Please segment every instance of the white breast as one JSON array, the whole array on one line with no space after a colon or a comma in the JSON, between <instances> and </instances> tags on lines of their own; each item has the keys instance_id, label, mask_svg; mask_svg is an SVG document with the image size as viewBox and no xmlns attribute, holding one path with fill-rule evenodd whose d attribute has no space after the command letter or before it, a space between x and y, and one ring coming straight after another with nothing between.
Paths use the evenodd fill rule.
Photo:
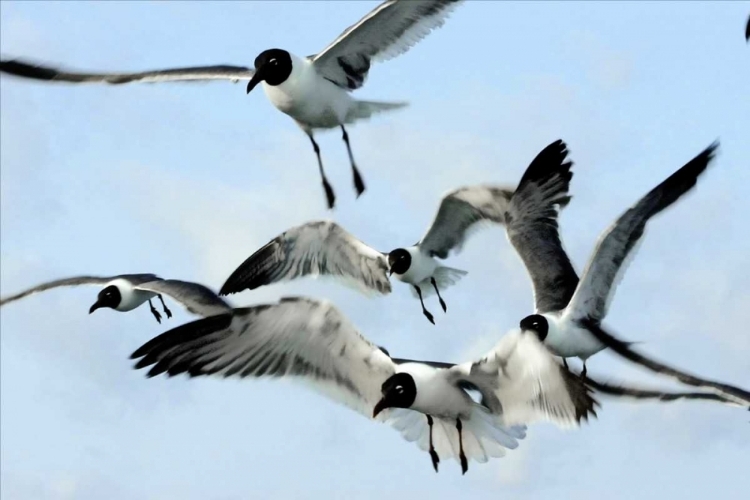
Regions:
<instances>
[{"instance_id":1,"label":"white breast","mask_svg":"<svg viewBox=\"0 0 750 500\"><path fill-rule=\"evenodd\" d=\"M124 279L120 278L112 281L106 284L105 287L112 285L116 286L120 292L121 298L120 304L114 309L123 312L133 310L150 299L156 296L154 293L140 290L135 290L131 284L131 283Z\"/></svg>"},{"instance_id":2,"label":"white breast","mask_svg":"<svg viewBox=\"0 0 750 500\"><path fill-rule=\"evenodd\" d=\"M276 86L272 86L263 81L263 88L267 97L276 108L293 118L305 129L326 128L337 127L343 123L354 101L346 91L320 76L316 71L309 60L292 56L292 72L286 81Z\"/></svg>"},{"instance_id":3,"label":"white breast","mask_svg":"<svg viewBox=\"0 0 750 500\"><path fill-rule=\"evenodd\" d=\"M555 355L563 357L578 357L585 361L589 357L605 348L604 344L598 341L595 336L566 317L550 314L543 314L548 321L549 327L549 331L544 343Z\"/></svg>"},{"instance_id":4,"label":"white breast","mask_svg":"<svg viewBox=\"0 0 750 500\"><path fill-rule=\"evenodd\" d=\"M459 418L468 419L474 403L464 391L448 382L446 375L447 370L435 368L419 363L405 363L397 367L397 372L409 373L414 379L417 389L416 401L412 404L411 409L433 416L451 419Z\"/></svg>"},{"instance_id":5,"label":"white breast","mask_svg":"<svg viewBox=\"0 0 750 500\"><path fill-rule=\"evenodd\" d=\"M433 276L434 273L439 264L435 259L423 253L416 247L412 247L405 249L410 253L412 260L409 268L406 273L399 275L392 275L399 280L411 284L419 284Z\"/></svg>"}]
</instances>

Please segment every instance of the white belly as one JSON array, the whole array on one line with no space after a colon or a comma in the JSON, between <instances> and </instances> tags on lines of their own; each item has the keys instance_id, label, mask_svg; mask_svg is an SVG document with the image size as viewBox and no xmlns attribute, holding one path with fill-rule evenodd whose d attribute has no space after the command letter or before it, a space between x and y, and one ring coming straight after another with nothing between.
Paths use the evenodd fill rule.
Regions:
<instances>
[{"instance_id":1,"label":"white belly","mask_svg":"<svg viewBox=\"0 0 750 500\"><path fill-rule=\"evenodd\" d=\"M304 129L333 128L345 123L346 117L352 104L353 100L346 91L319 76L315 73L310 74L311 69L297 78L291 78L278 86L271 86L263 82L263 88L267 97L276 108L296 120Z\"/></svg>"},{"instance_id":2,"label":"white belly","mask_svg":"<svg viewBox=\"0 0 750 500\"><path fill-rule=\"evenodd\" d=\"M133 310L141 305L150 299L154 298L157 295L151 292L139 290L135 290L131 288L120 287L121 299L120 304L115 309L122 312Z\"/></svg>"},{"instance_id":3,"label":"white belly","mask_svg":"<svg viewBox=\"0 0 750 500\"><path fill-rule=\"evenodd\" d=\"M422 253L417 249L408 249L412 256L412 261L410 266L406 273L399 275L394 274L393 276L400 281L418 285L432 277L439 264L435 259Z\"/></svg>"},{"instance_id":4,"label":"white belly","mask_svg":"<svg viewBox=\"0 0 750 500\"><path fill-rule=\"evenodd\" d=\"M599 341L596 337L587 330L576 325L571 321L562 318L557 320L557 325L550 325L550 330L544 343L555 355L563 357L578 357L584 361L589 357L607 347Z\"/></svg>"},{"instance_id":5,"label":"white belly","mask_svg":"<svg viewBox=\"0 0 750 500\"><path fill-rule=\"evenodd\" d=\"M436 417L451 419L461 418L468 419L472 410L473 402L469 396L462 390L449 383L444 375L446 371L417 363L406 363L397 367L397 372L405 372L411 374L417 387L417 395L411 409Z\"/></svg>"}]
</instances>

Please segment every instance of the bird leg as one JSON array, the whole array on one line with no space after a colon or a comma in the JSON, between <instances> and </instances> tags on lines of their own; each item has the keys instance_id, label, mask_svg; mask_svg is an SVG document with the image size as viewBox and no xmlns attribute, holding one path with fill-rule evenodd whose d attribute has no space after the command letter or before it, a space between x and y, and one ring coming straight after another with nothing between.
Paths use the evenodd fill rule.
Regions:
<instances>
[{"instance_id":1,"label":"bird leg","mask_svg":"<svg viewBox=\"0 0 750 500\"><path fill-rule=\"evenodd\" d=\"M308 135L310 139L317 157L318 164L321 177L323 185L326 195L329 209L333 209L335 202L335 196L333 190L330 185L326 177L323 166L322 161L320 154L320 150L318 145L314 139L312 133L308 131Z\"/></svg>"},{"instance_id":2,"label":"bird leg","mask_svg":"<svg viewBox=\"0 0 750 500\"><path fill-rule=\"evenodd\" d=\"M172 313L166 305L161 294L157 294L157 296L159 299L162 305L163 309L166 314L168 318L171 318L172 317Z\"/></svg>"},{"instance_id":3,"label":"bird leg","mask_svg":"<svg viewBox=\"0 0 750 500\"><path fill-rule=\"evenodd\" d=\"M457 419L456 427L458 432L459 440L459 456L461 464L462 471L462 475L466 473L468 469L468 462L463 449L462 432L462 424L460 419Z\"/></svg>"},{"instance_id":4,"label":"bird leg","mask_svg":"<svg viewBox=\"0 0 750 500\"><path fill-rule=\"evenodd\" d=\"M151 299L147 299L150 307L151 312L154 316L158 323L161 323L161 316L157 310L155 308L152 303Z\"/></svg>"},{"instance_id":5,"label":"bird leg","mask_svg":"<svg viewBox=\"0 0 750 500\"><path fill-rule=\"evenodd\" d=\"M440 295L435 278L431 276L431 283L433 286L436 292L439 299L440 304L444 312L447 312L447 308L445 303L441 296Z\"/></svg>"},{"instance_id":6,"label":"bird leg","mask_svg":"<svg viewBox=\"0 0 750 500\"><path fill-rule=\"evenodd\" d=\"M439 457L436 452L433 443L433 419L430 415L426 415L428 423L429 429L429 452L432 462L434 468L436 473L438 472Z\"/></svg>"},{"instance_id":7,"label":"bird leg","mask_svg":"<svg viewBox=\"0 0 750 500\"><path fill-rule=\"evenodd\" d=\"M348 134L344 126L340 125L341 129L343 133L342 138L346 144L348 155L350 160L355 188L357 192L357 198L365 191L365 186L361 176L356 166L350 146Z\"/></svg>"},{"instance_id":8,"label":"bird leg","mask_svg":"<svg viewBox=\"0 0 750 500\"><path fill-rule=\"evenodd\" d=\"M435 324L434 319L431 313L425 308L424 304L421 290L418 285L413 285L417 292L422 308L423 313L426 317L433 325Z\"/></svg>"}]
</instances>

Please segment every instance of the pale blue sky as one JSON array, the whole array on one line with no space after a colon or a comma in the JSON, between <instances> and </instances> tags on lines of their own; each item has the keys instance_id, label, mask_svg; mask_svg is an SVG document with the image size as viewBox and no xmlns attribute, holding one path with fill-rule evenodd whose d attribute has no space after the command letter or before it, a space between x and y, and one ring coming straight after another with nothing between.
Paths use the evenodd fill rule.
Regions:
<instances>
[{"instance_id":1,"label":"pale blue sky","mask_svg":"<svg viewBox=\"0 0 750 500\"><path fill-rule=\"evenodd\" d=\"M410 101L410 108L351 128L349 136L369 190L355 202L345 150L337 132L321 135L319 141L339 202L333 217L369 244L384 250L414 242L425 229L443 192L461 185L483 182L515 184L533 155L558 137L567 141L574 161L573 201L561 216L562 236L578 270L582 268L600 232L630 204L718 137L721 155L693 193L654 220L616 295L607 323L624 338L644 341L643 350L700 374L747 386L750 382L749 237L750 131L750 49L743 36L750 3L505 3L488 1L463 4L444 26L405 55L374 67L359 98ZM393 431L292 383L215 380L145 379L127 357L146 340L191 318L182 311L159 327L145 307L124 315L107 310L88 316L96 289L67 289L36 296L1 310L1 494L4 499L84 499L413 498L451 498L586 499L743 498L750 487L748 412L702 403L636 404L603 398L599 419L568 433L547 424L534 425L518 449L485 465L473 464L464 478L454 462L433 473L428 456ZM247 255L287 227L327 215L314 158L305 135L258 92L246 96L244 85L227 83L108 86L55 85L0 78L0 218L2 295L45 280L82 273L154 272L163 276L199 281L216 288ZM193 64L251 64L258 51L278 45L302 56L316 52L378 2L1 2L0 41L3 56L21 56L83 69L137 70ZM367 336L398 356L459 361L481 354L531 310L531 289L523 267L500 229L478 233L449 265L470 271L462 283L444 293L450 311L444 316L432 302L438 326L425 321L406 287L396 287L390 297L368 299L334 283L306 280L231 297L236 305L264 302L289 293L331 298ZM588 363L592 375L660 383L606 352Z\"/></svg>"}]
</instances>

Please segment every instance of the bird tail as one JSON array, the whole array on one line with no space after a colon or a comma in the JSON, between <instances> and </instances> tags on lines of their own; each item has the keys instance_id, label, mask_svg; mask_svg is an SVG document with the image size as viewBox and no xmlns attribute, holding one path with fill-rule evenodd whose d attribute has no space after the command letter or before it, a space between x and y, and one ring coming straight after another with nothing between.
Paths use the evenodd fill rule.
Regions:
<instances>
[{"instance_id":1,"label":"bird tail","mask_svg":"<svg viewBox=\"0 0 750 500\"><path fill-rule=\"evenodd\" d=\"M407 106L409 104L405 102L387 102L367 101L357 100L346 116L346 123L348 124L356 121L369 119L372 115L388 111L399 109Z\"/></svg>"},{"instance_id":2,"label":"bird tail","mask_svg":"<svg viewBox=\"0 0 750 500\"><path fill-rule=\"evenodd\" d=\"M469 272L463 270L442 266L436 268L433 274L435 280L438 288L441 292L445 289L455 284ZM423 297L431 296L435 293L434 289L429 278L418 284L422 293ZM417 297L416 290L412 287L410 287L413 295Z\"/></svg>"},{"instance_id":3,"label":"bird tail","mask_svg":"<svg viewBox=\"0 0 750 500\"><path fill-rule=\"evenodd\" d=\"M464 451L468 460L484 463L491 458L504 456L507 450L517 448L520 440L526 437L526 425L505 426L487 410L475 404L468 419L462 419L462 435ZM401 433L403 438L411 442L415 442L419 448L425 451L429 451L429 427L425 415L415 411L399 408L390 410L382 419ZM438 417L433 417L433 441L436 452L441 460L454 459L459 460L459 443L455 420Z\"/></svg>"}]
</instances>

